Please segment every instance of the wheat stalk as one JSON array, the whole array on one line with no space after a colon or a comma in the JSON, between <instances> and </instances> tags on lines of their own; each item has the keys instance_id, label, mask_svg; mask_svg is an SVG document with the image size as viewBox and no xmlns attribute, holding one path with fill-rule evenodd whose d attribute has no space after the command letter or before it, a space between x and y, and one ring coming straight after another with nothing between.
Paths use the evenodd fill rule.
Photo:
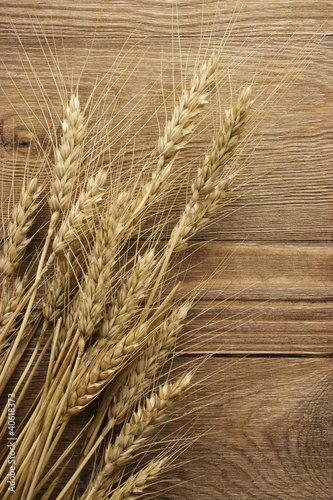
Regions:
<instances>
[{"instance_id":1,"label":"wheat stalk","mask_svg":"<svg viewBox=\"0 0 333 500\"><path fill-rule=\"evenodd\" d=\"M72 93L68 104L64 106L61 137L58 142L51 138L54 158L48 201L51 214L33 283L26 293L27 299L23 304L24 282L14 281L16 299L4 293L0 309L5 340L10 335L16 311L22 309L17 336L4 365L5 370L12 362L19 344L30 331L30 323L39 307L36 301L37 291L47 270L51 273L44 282L46 287L36 325L42 318L43 324L37 342L44 345L35 366L48 356L48 365L41 390L19 435L16 467L18 484L12 500L33 500L55 469L43 476L67 427L68 422L104 393L95 418L87 427L88 433L82 456L72 477L58 494L58 500L73 495L80 474L102 445L105 449L104 460L100 469L91 477L82 499L103 498L136 498L165 469L171 458L153 460L128 478L128 467L148 442L155 426L165 418L167 408L184 393L193 375L188 372L174 382L159 383L167 360L173 357L176 343L192 302L175 299L179 285L166 279L173 253L185 247L192 236L206 224L215 211L233 179L231 174L224 175L224 166L233 153L249 112L251 87L245 90L227 112L217 136L192 184L192 194L170 236L165 241L162 229L155 229L152 241L143 243L139 240L143 225L152 207L170 190L169 179L179 151L185 147L214 82L218 58L215 52L193 76L189 89L184 89L158 140L150 177L137 176L123 190L111 189L109 196L106 184L109 173L106 166L87 170L80 192L74 188L89 157L86 147L87 128L91 115L86 119L77 93ZM4 272L9 278L18 267L29 239L27 235L37 206L36 201L41 189L35 180L21 196L19 205L25 213L25 221L18 208L12 215L17 224L10 225L3 257ZM62 475L61 470L44 493L43 500L52 496ZM59 466L69 461L73 448L70 444L55 464ZM3 481L1 485L5 500L10 498ZM22 392L27 391L31 382L29 378ZM114 426L121 426L116 435Z\"/></svg>"}]
</instances>

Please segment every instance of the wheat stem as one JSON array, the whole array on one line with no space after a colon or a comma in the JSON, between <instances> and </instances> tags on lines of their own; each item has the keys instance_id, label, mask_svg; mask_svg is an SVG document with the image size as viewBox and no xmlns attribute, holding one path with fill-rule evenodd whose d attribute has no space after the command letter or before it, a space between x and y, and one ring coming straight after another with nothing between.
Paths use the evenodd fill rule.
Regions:
<instances>
[{"instance_id":1,"label":"wheat stem","mask_svg":"<svg viewBox=\"0 0 333 500\"><path fill-rule=\"evenodd\" d=\"M114 424L114 420L110 419L104 428L100 436L94 442L94 444L90 450L85 456L83 460L81 461L79 466L76 469L70 480L67 482L66 486L62 489L61 493L57 496L56 500L61 500L67 492L68 492L79 476L82 470L97 450L102 443L108 433L113 428Z\"/></svg>"}]
</instances>

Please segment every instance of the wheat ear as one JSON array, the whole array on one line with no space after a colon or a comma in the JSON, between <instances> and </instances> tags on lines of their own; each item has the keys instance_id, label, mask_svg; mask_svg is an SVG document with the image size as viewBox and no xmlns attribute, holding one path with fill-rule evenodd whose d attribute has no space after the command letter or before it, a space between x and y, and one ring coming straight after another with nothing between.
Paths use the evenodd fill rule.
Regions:
<instances>
[{"instance_id":1,"label":"wheat ear","mask_svg":"<svg viewBox=\"0 0 333 500\"><path fill-rule=\"evenodd\" d=\"M44 329L50 321L55 322L58 318L65 306L66 301L68 298L68 288L75 277L75 272L79 270L78 260L82 254L82 248L83 242L90 241L93 225L93 219L96 209L103 199L104 191L103 187L106 181L107 175L106 171L100 170L97 174L89 177L85 190L81 192L76 202L72 207L67 215L63 220L55 237L53 243L53 252L48 261L55 259L53 279L48 282L46 294L43 301ZM59 352L66 339L69 328L67 320L64 325L62 325L57 352ZM78 298L75 305L77 308L78 302Z\"/></svg>"},{"instance_id":2,"label":"wheat ear","mask_svg":"<svg viewBox=\"0 0 333 500\"><path fill-rule=\"evenodd\" d=\"M88 339L101 319L103 310L106 302L110 284L112 270L115 264L118 250L119 241L117 237L119 225L119 220L113 212L108 212L102 219L101 228L96 231L95 243L90 255L88 269L84 281L84 285L79 294L79 302L78 307L80 311L78 325L78 330L84 339Z\"/></svg>"},{"instance_id":3,"label":"wheat ear","mask_svg":"<svg viewBox=\"0 0 333 500\"><path fill-rule=\"evenodd\" d=\"M84 116L80 109L80 103L77 95L71 95L69 103L65 108L62 124L62 133L61 142L55 151L55 163L53 171L54 178L51 184L49 203L52 216L51 219L51 226L55 226L60 214L65 212L70 202L77 171L79 166L82 154L82 145L85 133L85 121Z\"/></svg>"},{"instance_id":4,"label":"wheat ear","mask_svg":"<svg viewBox=\"0 0 333 500\"><path fill-rule=\"evenodd\" d=\"M134 328L121 340L115 344L111 350L107 346L102 349L96 357L93 357L89 348L82 358L78 373L73 383L68 399L67 414L72 415L78 413L95 398L125 365L132 355L138 348L140 344L147 336L151 325L149 321L144 323L138 328ZM95 352L94 345L91 349Z\"/></svg>"},{"instance_id":5,"label":"wheat ear","mask_svg":"<svg viewBox=\"0 0 333 500\"><path fill-rule=\"evenodd\" d=\"M110 384L105 390L98 414L97 414L92 427L94 430L91 435L85 449L84 456L87 456L93 445L94 440L97 436L103 420L108 411L108 422L113 422L113 426L121 424L129 413L130 409L138 405L144 393L151 388L156 376L157 371L162 369L168 358L172 356L176 341L182 329L185 318L192 303L189 301L183 304L173 305L173 311L165 317L156 331L150 339L140 355L131 362L131 368L120 386L115 393L115 388Z\"/></svg>"},{"instance_id":6,"label":"wheat ear","mask_svg":"<svg viewBox=\"0 0 333 500\"><path fill-rule=\"evenodd\" d=\"M63 133L60 146L55 151L55 162L50 190L49 205L52 214L43 248L40 256L33 286L31 288L32 292L22 321L14 342L5 363L3 370L5 372L12 363L17 348L24 334L35 300L39 283L43 273L45 270L44 265L48 249L52 239L58 221L62 213L67 207L71 199L71 195L80 158L82 151L82 144L85 132L85 122L83 114L80 110L80 104L78 98L72 94L69 105L64 109L64 118L62 124L62 131ZM54 257L54 252L50 257L46 267L51 263Z\"/></svg>"},{"instance_id":7,"label":"wheat ear","mask_svg":"<svg viewBox=\"0 0 333 500\"><path fill-rule=\"evenodd\" d=\"M3 246L3 251L0 262L0 268L9 278L19 266L27 246L31 240L28 236L28 232L34 220L34 216L38 207L37 199L42 189L36 177L29 182L27 187L22 189L18 203L15 206L12 213L12 220L8 223L7 234Z\"/></svg>"},{"instance_id":8,"label":"wheat ear","mask_svg":"<svg viewBox=\"0 0 333 500\"><path fill-rule=\"evenodd\" d=\"M224 198L235 176L234 174L229 174L218 181L217 178L220 174L233 153L239 141L241 132L247 120L250 111L251 103L250 99L252 89L252 85L241 92L236 103L234 103L226 113L219 131L210 150L206 155L203 165L198 170L198 172L192 184L192 194L177 225L174 227L170 238L169 245L173 245L173 252L182 251L187 245L188 240L197 232L207 224L208 220L216 211L220 203Z\"/></svg>"},{"instance_id":9,"label":"wheat ear","mask_svg":"<svg viewBox=\"0 0 333 500\"><path fill-rule=\"evenodd\" d=\"M35 219L35 215L39 204L37 200L42 190L37 178L33 178L26 187L22 189L18 203L14 207L12 214L12 218L8 225L7 232L0 261L0 268L5 275L2 282L2 287L0 303L0 354L2 359L4 350L9 346L8 341L14 330L8 325L14 313L21 302L28 282L28 272L22 277L17 276L12 283L10 280L15 271L21 263L26 250L27 246L32 239L28 237L28 233Z\"/></svg>"},{"instance_id":10,"label":"wheat ear","mask_svg":"<svg viewBox=\"0 0 333 500\"><path fill-rule=\"evenodd\" d=\"M114 418L117 424L121 423L126 416L130 407L135 405L140 399L142 394L151 384L156 374L157 370L162 367L167 359L172 353L177 339L182 329L184 321L188 313L191 303L187 302L175 308L163 321L161 326L158 330L148 342L140 357L135 362L121 387L113 397L109 410L109 418Z\"/></svg>"},{"instance_id":11,"label":"wheat ear","mask_svg":"<svg viewBox=\"0 0 333 500\"><path fill-rule=\"evenodd\" d=\"M159 137L157 150L159 158L151 180L143 186L139 194L128 204L129 194L125 191L120 193L117 199L110 207L104 220L103 229L99 233L92 256L92 261L88 271L87 282L82 295L82 311L78 327L84 338L89 337L100 317L105 301L105 288L104 284L108 279L115 262L116 254L122 243L132 236L146 211L149 204L153 202L161 187L165 182L171 170L172 161L176 154L186 143L186 138L193 129L193 120L198 114L205 103L208 94L207 90L214 80L214 76L217 66L217 57L214 53L207 63L203 64L197 74L193 77L190 90L184 90L179 103L174 110L172 118L166 125L163 136ZM103 302L99 303L97 298L103 298ZM112 239L108 238L112 230Z\"/></svg>"},{"instance_id":12,"label":"wheat ear","mask_svg":"<svg viewBox=\"0 0 333 500\"><path fill-rule=\"evenodd\" d=\"M150 461L148 465L141 469L136 473L131 475L123 484L114 489L114 490L108 500L135 500L136 498L141 497L145 489L151 485L165 469L170 459L167 457L163 457L165 458Z\"/></svg>"},{"instance_id":13,"label":"wheat ear","mask_svg":"<svg viewBox=\"0 0 333 500\"><path fill-rule=\"evenodd\" d=\"M106 317L101 323L99 331L99 339L98 347L106 343L110 344L118 341L130 323L131 320L137 311L141 300L145 297L147 289L152 278L152 271L155 264L154 255L154 249L151 249L142 256L139 255L135 264L115 296L111 304L107 309Z\"/></svg>"},{"instance_id":14,"label":"wheat ear","mask_svg":"<svg viewBox=\"0 0 333 500\"><path fill-rule=\"evenodd\" d=\"M155 192L159 189L159 185L167 175L166 167L173 159L178 151L183 148L186 143L186 137L193 131L193 119L199 114L200 110L207 101L208 94L207 89L213 83L218 61L217 55L213 53L209 60L201 66L199 72L195 74L191 82L190 90L184 90L180 99L179 104L175 106L171 120L167 122L164 130L164 134L159 138L157 150L159 155L159 159L151 183L146 189Z\"/></svg>"},{"instance_id":15,"label":"wheat ear","mask_svg":"<svg viewBox=\"0 0 333 500\"><path fill-rule=\"evenodd\" d=\"M80 193L77 200L70 210L66 217L62 222L54 239L53 246L53 251L55 255L61 255L69 251L74 254L77 252L80 242L85 240L90 229L89 224L95 214L98 204L103 200L104 192L104 187L107 177L107 173L104 169L89 177L85 190Z\"/></svg>"},{"instance_id":16,"label":"wheat ear","mask_svg":"<svg viewBox=\"0 0 333 500\"><path fill-rule=\"evenodd\" d=\"M99 353L95 355L96 350L94 345L87 349L83 356L76 376L73 383L70 388L65 414L70 415L78 413L99 395L102 390L113 380L118 372L125 367L144 343L153 335L165 314L179 288L177 284L158 307L152 316L146 321L139 325L134 325L125 336L110 349L106 345Z\"/></svg>"},{"instance_id":17,"label":"wheat ear","mask_svg":"<svg viewBox=\"0 0 333 500\"><path fill-rule=\"evenodd\" d=\"M123 218L123 228L122 235L127 239L131 237L137 229L137 225L146 213L148 208L156 199L159 193L165 188L166 182L171 172L173 161L178 151L182 149L186 144L189 136L193 129L193 121L200 112L203 106L207 103L208 89L213 83L218 61L217 55L213 53L209 60L201 66L198 72L192 77L190 90L184 89L179 100L179 104L174 107L172 117L166 124L163 133L158 139L157 148L158 159L153 173L150 180L143 184L136 196L133 192ZM130 194L123 192L123 196L128 198Z\"/></svg>"},{"instance_id":18,"label":"wheat ear","mask_svg":"<svg viewBox=\"0 0 333 500\"><path fill-rule=\"evenodd\" d=\"M92 237L93 225L93 217L99 204L101 203L105 191L103 187L106 181L107 175L106 171L100 170L97 174L89 177L85 190L80 193L77 200L63 220L55 237L53 243L53 252L49 258L49 262L55 259L53 277L47 284L46 294L43 300L44 329L45 331L50 321L56 322L64 308L69 297L68 291L71 290L71 295L74 295L72 284L79 274L80 268L78 262L83 252L83 243L86 242L90 243ZM55 355L56 358L64 345L71 327L73 303L60 330ZM78 307L78 298L73 306Z\"/></svg>"},{"instance_id":19,"label":"wheat ear","mask_svg":"<svg viewBox=\"0 0 333 500\"><path fill-rule=\"evenodd\" d=\"M7 285L7 287L2 290L2 294L0 304L0 361L1 359L1 354L6 347L5 343L9 344L8 343L10 335L13 333L13 329L9 330L5 329L9 320L12 316L20 302L24 294L28 281L28 274L26 273L23 277L17 276L13 283Z\"/></svg>"}]
</instances>

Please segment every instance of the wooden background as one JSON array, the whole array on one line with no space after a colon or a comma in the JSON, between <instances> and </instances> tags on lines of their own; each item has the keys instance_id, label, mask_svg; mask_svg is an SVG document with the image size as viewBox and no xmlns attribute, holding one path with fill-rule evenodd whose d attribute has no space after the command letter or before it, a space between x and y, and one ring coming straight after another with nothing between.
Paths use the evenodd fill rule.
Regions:
<instances>
[{"instance_id":1,"label":"wooden background","mask_svg":"<svg viewBox=\"0 0 333 500\"><path fill-rule=\"evenodd\" d=\"M201 409L187 419L193 436L206 433L182 455L183 464L169 473L174 479L160 485L154 499L242 499L321 500L333 498L333 430L332 295L333 107L333 24L329 21L333 11L333 1L277 0L246 0L237 7L233 1L199 0L141 0L108 1L102 0L13 2L0 0L0 57L2 61L0 109L1 136L2 204L6 211L14 173L16 182L23 174L25 139L24 127L15 121L16 112L24 114L24 100L16 86L33 102L31 79L23 70L25 49L48 91L54 93L54 84L46 64L44 36L48 37L51 47L66 55L66 75L77 77L86 61L81 86L88 91L96 76L104 73L115 55L125 46L126 58L119 61L119 67L140 60L122 97L128 100L158 78L161 72L161 53L164 61L163 85L166 92L172 88L172 71L177 72L178 43L181 47L185 74L190 76L198 53L202 56L218 45L233 21L220 64L231 72L232 85L237 89L257 72L258 89L276 75L276 82L282 82L282 74L289 74L277 98L268 103L265 118L251 138L252 152L244 151L241 156L243 186L238 189L218 221L200 235L201 241L209 242L198 250L195 258L205 264L188 271L185 286L189 289L211 274L205 285L205 293L193 314L209 306L191 325L200 328L205 340L201 347L187 347L187 359L203 351L215 353L202 367L199 378L209 375L207 388L201 385L192 397L216 399L216 403ZM14 171L9 167L14 148L18 148L19 158ZM197 138L199 146L206 143L212 131L207 130ZM156 130L149 129L146 134L154 142ZM193 146L189 153L194 158L198 151ZM158 86L153 87L152 107ZM8 105L7 94L16 110ZM147 103L145 114L153 111Z\"/></svg>"}]
</instances>

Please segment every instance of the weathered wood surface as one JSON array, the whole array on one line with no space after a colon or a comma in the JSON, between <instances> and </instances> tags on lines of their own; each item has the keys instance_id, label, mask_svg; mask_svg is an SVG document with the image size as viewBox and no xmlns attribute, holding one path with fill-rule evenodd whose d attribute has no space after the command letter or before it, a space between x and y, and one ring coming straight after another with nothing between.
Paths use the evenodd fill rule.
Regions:
<instances>
[{"instance_id":1,"label":"weathered wood surface","mask_svg":"<svg viewBox=\"0 0 333 500\"><path fill-rule=\"evenodd\" d=\"M291 71L279 98L269 101L265 116L259 112L258 127L246 143L238 159L242 169L239 187L221 213L221 218L200 235L198 252L192 258L183 288L187 291L211 275L193 312L194 336L183 346L187 354L217 352L219 356L206 362L202 373L212 373L209 394L219 394L220 402L195 415L194 435L212 428L210 433L195 443L184 455L184 465L173 471L176 486L153 497L161 499L199 499L332 499L333 432L332 425L332 361L326 357L333 352L332 317L332 258L333 144L332 137L333 69L331 64L333 36L321 36L333 32L332 17L333 2L248 0L240 8L224 50L236 88L253 77L258 68L258 88L281 71ZM151 85L152 97L137 111L142 123L154 111L160 92L161 53L164 61L163 86L166 97L171 91L173 70L179 82L181 73L177 67L179 35L183 56L183 75L190 76L198 53L217 46L234 15L234 1L188 1L48 1L0 2L1 85L4 93L0 96L2 207L6 214L14 177L16 191L23 176L27 138L16 114L26 114L41 139L40 109L35 107L31 73L25 73L18 53L25 59L18 37L57 107L60 101L46 63L47 46L43 35L63 65L65 81L69 81L85 68L81 84L82 92L88 94L96 78L109 68L115 53L125 46L114 75L116 79L126 67L135 71L118 99L124 105ZM210 139L211 129L207 128L188 149L187 158L192 165ZM154 145L157 124L149 123L138 141L137 157L144 153L147 142ZM228 358L234 355L251 355L250 359ZM115 96L122 84L118 82L112 89ZM123 163L132 161L132 150ZM305 52L308 63L299 62ZM18 151L13 167L13 148ZM298 65L303 71L289 70ZM274 354L272 358L254 358ZM304 355L312 359L299 359Z\"/></svg>"}]
</instances>

